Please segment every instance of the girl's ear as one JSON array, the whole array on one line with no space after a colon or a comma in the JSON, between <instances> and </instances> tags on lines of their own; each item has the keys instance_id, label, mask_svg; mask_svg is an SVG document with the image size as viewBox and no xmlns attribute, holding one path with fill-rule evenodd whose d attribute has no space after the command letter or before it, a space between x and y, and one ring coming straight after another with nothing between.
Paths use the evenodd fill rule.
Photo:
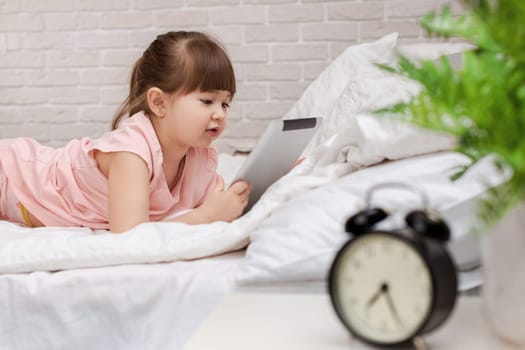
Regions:
<instances>
[{"instance_id":1,"label":"girl's ear","mask_svg":"<svg viewBox=\"0 0 525 350\"><path fill-rule=\"evenodd\" d=\"M164 117L166 112L166 107L167 103L166 94L160 89L156 87L153 87L148 89L146 94L147 102L149 109L158 117Z\"/></svg>"}]
</instances>

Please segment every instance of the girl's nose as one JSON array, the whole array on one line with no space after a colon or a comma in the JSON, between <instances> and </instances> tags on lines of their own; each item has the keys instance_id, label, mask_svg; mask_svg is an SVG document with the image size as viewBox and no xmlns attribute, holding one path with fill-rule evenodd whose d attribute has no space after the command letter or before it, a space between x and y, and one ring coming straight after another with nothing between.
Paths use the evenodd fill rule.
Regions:
<instances>
[{"instance_id":1,"label":"girl's nose","mask_svg":"<svg viewBox=\"0 0 525 350\"><path fill-rule=\"evenodd\" d=\"M215 109L212 115L212 119L216 120L220 119L224 119L226 116L226 112L222 107Z\"/></svg>"}]
</instances>

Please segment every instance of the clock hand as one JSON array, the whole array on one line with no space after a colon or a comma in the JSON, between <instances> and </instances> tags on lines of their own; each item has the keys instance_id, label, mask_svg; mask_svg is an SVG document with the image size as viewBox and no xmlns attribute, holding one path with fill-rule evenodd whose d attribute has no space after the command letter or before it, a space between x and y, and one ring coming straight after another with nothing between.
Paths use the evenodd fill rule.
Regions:
<instances>
[{"instance_id":1,"label":"clock hand","mask_svg":"<svg viewBox=\"0 0 525 350\"><path fill-rule=\"evenodd\" d=\"M387 283L383 282L380 286L378 290L376 292L370 299L367 303L367 305L366 303L367 309L372 306L375 302L388 288L388 287Z\"/></svg>"},{"instance_id":2,"label":"clock hand","mask_svg":"<svg viewBox=\"0 0 525 350\"><path fill-rule=\"evenodd\" d=\"M383 293L383 289L381 285L380 287L372 296L368 301L366 305L366 308L369 309L382 294Z\"/></svg>"},{"instance_id":3,"label":"clock hand","mask_svg":"<svg viewBox=\"0 0 525 350\"><path fill-rule=\"evenodd\" d=\"M387 284L384 293L387 300L387 302L392 313L397 323L401 326L403 326L403 322L402 322L400 317L394 304L390 293L388 287L388 285Z\"/></svg>"}]
</instances>

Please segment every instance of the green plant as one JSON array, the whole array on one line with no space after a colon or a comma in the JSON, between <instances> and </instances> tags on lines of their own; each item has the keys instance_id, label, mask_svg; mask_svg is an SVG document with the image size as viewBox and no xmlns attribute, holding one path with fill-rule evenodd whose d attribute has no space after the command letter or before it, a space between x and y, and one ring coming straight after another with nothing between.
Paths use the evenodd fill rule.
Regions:
<instances>
[{"instance_id":1,"label":"green plant","mask_svg":"<svg viewBox=\"0 0 525 350\"><path fill-rule=\"evenodd\" d=\"M437 61L426 61L415 63L405 57L400 57L398 66L383 68L417 81L423 86L421 92L407 103L401 103L380 111L423 127L448 133L457 137L456 150L472 158L472 164L490 154L496 155L496 162L500 169L510 170L510 178L505 184L491 189L491 196L482 203L480 215L486 224L495 222L509 209L525 199L525 0L472 1L464 1L464 12L456 17L452 14L449 5L445 6L440 13L433 12L425 16L420 22L429 35L443 38L456 37L461 38L473 44L475 49L462 53L462 67L454 70L447 57L443 56ZM460 177L467 168L457 173Z\"/></svg>"}]
</instances>

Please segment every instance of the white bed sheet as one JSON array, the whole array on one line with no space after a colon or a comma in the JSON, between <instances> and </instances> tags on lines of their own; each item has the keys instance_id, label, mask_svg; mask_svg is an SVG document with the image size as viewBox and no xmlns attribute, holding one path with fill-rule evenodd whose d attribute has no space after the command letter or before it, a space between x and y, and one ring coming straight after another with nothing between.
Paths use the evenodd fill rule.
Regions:
<instances>
[{"instance_id":1,"label":"white bed sheet","mask_svg":"<svg viewBox=\"0 0 525 350\"><path fill-rule=\"evenodd\" d=\"M21 350L122 349L130 350L159 349L179 349L194 331L221 297L234 287L234 271L243 258L244 250L218 256L192 261L182 261L160 264L124 265L100 268L80 269L55 272L35 272L27 274L0 275L0 349Z\"/></svg>"}]
</instances>

